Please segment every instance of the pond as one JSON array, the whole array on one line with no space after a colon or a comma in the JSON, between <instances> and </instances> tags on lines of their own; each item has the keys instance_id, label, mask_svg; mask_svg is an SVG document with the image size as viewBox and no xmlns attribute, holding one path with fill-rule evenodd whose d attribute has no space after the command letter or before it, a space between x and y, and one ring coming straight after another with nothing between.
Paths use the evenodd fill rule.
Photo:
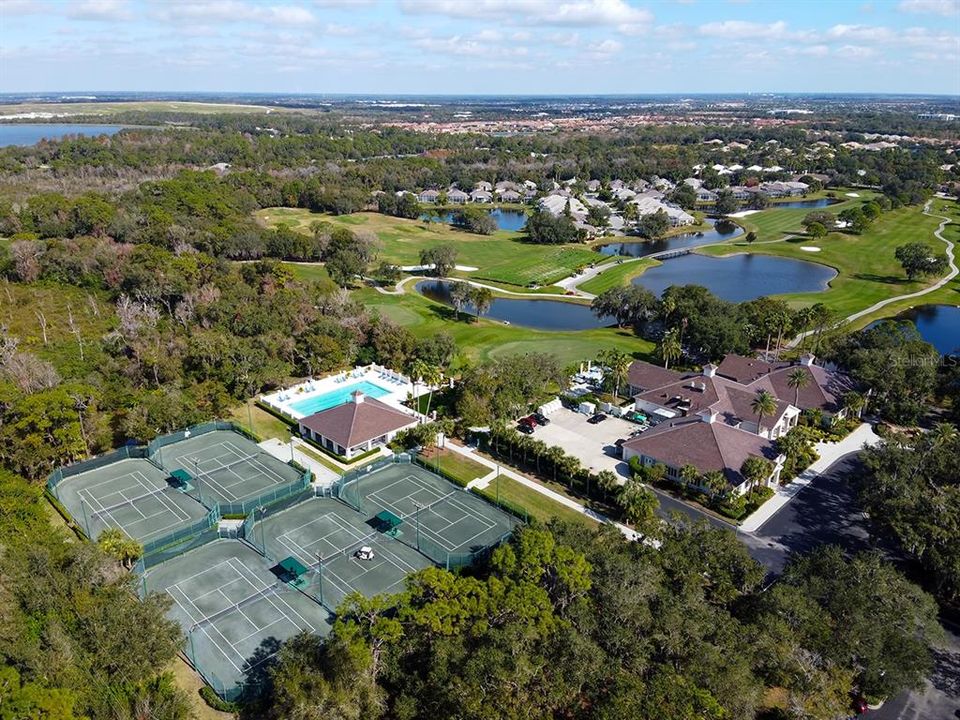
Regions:
<instances>
[{"instance_id":1,"label":"pond","mask_svg":"<svg viewBox=\"0 0 960 720\"><path fill-rule=\"evenodd\" d=\"M0 123L0 147L13 146L27 146L37 144L41 139L58 140L68 135L84 135L90 137L106 134L112 135L122 130L124 126L114 125L63 124L43 124L39 123L25 124L6 124Z\"/></svg>"},{"instance_id":2,"label":"pond","mask_svg":"<svg viewBox=\"0 0 960 720\"><path fill-rule=\"evenodd\" d=\"M788 293L821 291L827 289L829 281L837 275L836 271L824 265L792 259L756 254L740 254L727 257L715 257L691 253L664 261L661 265L649 269L632 281L659 295L669 286L697 284L706 287L717 297L733 302L748 301L761 296Z\"/></svg>"},{"instance_id":3,"label":"pond","mask_svg":"<svg viewBox=\"0 0 960 720\"><path fill-rule=\"evenodd\" d=\"M892 318L899 321L909 320L914 324L924 340L934 346L941 355L960 354L960 307L947 305L922 305L906 311ZM868 327L873 327L883 321L876 321Z\"/></svg>"},{"instance_id":4,"label":"pond","mask_svg":"<svg viewBox=\"0 0 960 720\"><path fill-rule=\"evenodd\" d=\"M531 329L555 331L583 330L610 326L615 324L615 319L608 317L599 318L593 314L589 306L568 301L548 299L531 299L494 297L490 309L483 317ZM437 280L424 280L416 284L416 290L426 297L435 301L450 305L450 282ZM473 314L475 309L469 304L463 311Z\"/></svg>"},{"instance_id":5,"label":"pond","mask_svg":"<svg viewBox=\"0 0 960 720\"><path fill-rule=\"evenodd\" d=\"M781 208L805 208L809 209L824 208L841 201L829 198L820 198L822 199L810 200L786 201L782 202L777 201L770 203L769 208L774 209Z\"/></svg>"},{"instance_id":6,"label":"pond","mask_svg":"<svg viewBox=\"0 0 960 720\"><path fill-rule=\"evenodd\" d=\"M635 241L611 243L600 246L598 250L603 256L620 255L634 257L643 257L662 252L716 243L743 235L743 229L737 224L727 221L719 221L708 219L709 229L699 232L686 233L658 240Z\"/></svg>"},{"instance_id":7,"label":"pond","mask_svg":"<svg viewBox=\"0 0 960 720\"><path fill-rule=\"evenodd\" d=\"M525 225L527 216L523 211L511 209L494 208L486 211L495 221L499 230L504 230L514 232L521 230ZM454 211L446 211L433 218L439 217L439 221L449 224L453 224ZM419 219L424 220L430 218L428 214L422 214Z\"/></svg>"}]
</instances>

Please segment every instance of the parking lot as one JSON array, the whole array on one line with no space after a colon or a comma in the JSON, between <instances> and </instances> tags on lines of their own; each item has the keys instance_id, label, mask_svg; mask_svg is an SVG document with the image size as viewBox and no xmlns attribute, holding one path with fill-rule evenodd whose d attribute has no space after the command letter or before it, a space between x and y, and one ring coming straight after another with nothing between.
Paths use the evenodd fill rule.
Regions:
<instances>
[{"instance_id":1,"label":"parking lot","mask_svg":"<svg viewBox=\"0 0 960 720\"><path fill-rule=\"evenodd\" d=\"M541 440L550 446L558 446L568 453L580 459L584 467L592 468L596 471L607 469L612 470L622 477L628 477L628 465L617 457L615 443L620 438L626 439L640 427L636 424L610 416L600 423L593 425L586 422L589 416L577 413L566 408L561 408L549 414L550 425L536 427L533 437Z\"/></svg>"}]
</instances>

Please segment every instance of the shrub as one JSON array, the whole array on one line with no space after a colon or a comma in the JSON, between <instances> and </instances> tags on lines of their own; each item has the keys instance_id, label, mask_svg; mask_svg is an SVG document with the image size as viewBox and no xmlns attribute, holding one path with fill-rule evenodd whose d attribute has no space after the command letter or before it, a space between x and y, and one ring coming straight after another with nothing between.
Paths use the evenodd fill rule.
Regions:
<instances>
[{"instance_id":1,"label":"shrub","mask_svg":"<svg viewBox=\"0 0 960 720\"><path fill-rule=\"evenodd\" d=\"M217 711L234 714L238 714L241 710L241 704L227 701L221 698L208 686L204 685L199 692L200 696L208 706Z\"/></svg>"}]
</instances>

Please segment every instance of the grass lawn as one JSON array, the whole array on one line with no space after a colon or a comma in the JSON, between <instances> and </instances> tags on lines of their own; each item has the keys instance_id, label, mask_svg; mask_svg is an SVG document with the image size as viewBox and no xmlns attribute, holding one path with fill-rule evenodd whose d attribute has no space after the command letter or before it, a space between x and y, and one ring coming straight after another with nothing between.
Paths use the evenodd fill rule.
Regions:
<instances>
[{"instance_id":1,"label":"grass lawn","mask_svg":"<svg viewBox=\"0 0 960 720\"><path fill-rule=\"evenodd\" d=\"M362 288L352 293L366 308L410 329L417 337L428 336L443 331L449 332L455 339L463 360L473 361L497 356L538 352L555 353L563 364L575 363L587 359L594 359L600 350L616 347L637 357L643 357L653 353L654 344L636 337L631 331L608 328L578 331L540 331L483 319L479 321L455 320L453 310L447 306L430 300L410 290L402 295L386 295L369 288Z\"/></svg>"},{"instance_id":2,"label":"grass lawn","mask_svg":"<svg viewBox=\"0 0 960 720\"><path fill-rule=\"evenodd\" d=\"M750 245L742 241L700 248L698 252L713 255L728 255L739 252L760 253L825 264L837 270L839 274L830 284L830 288L824 292L787 294L782 296L795 308L823 302L840 316L846 316L886 298L916 291L930 284L935 280L908 281L894 254L896 246L919 240L943 249L943 245L932 234L940 221L922 214L922 207L908 207L885 213L866 232L859 236L834 233L816 241L805 236L782 242ZM802 246L814 246L822 249L817 253L802 251ZM771 287L771 295L777 290Z\"/></svg>"},{"instance_id":3,"label":"grass lawn","mask_svg":"<svg viewBox=\"0 0 960 720\"><path fill-rule=\"evenodd\" d=\"M445 449L433 447L423 451L420 456L431 468L438 465L439 469L465 487L469 482L487 475L491 469L460 453Z\"/></svg>"},{"instance_id":4,"label":"grass lawn","mask_svg":"<svg viewBox=\"0 0 960 720\"><path fill-rule=\"evenodd\" d=\"M845 194L847 190L838 188L835 192L839 202L826 208L817 209L811 208L778 208L775 203L771 203L770 207L760 212L736 219L739 224L748 232L752 231L756 233L758 242L781 239L784 235L805 232L801 222L807 214L820 210L826 211L836 214L847 208L858 206L877 194L867 190L855 190L860 197L854 198L848 198Z\"/></svg>"},{"instance_id":5,"label":"grass lawn","mask_svg":"<svg viewBox=\"0 0 960 720\"><path fill-rule=\"evenodd\" d=\"M292 263L283 263L283 266L290 271L294 278L302 282L310 283L319 282L325 284L331 282L327 271L324 265Z\"/></svg>"},{"instance_id":6,"label":"grass lawn","mask_svg":"<svg viewBox=\"0 0 960 720\"><path fill-rule=\"evenodd\" d=\"M232 408L227 418L249 429L252 421L252 431L262 439L277 438L285 442L289 442L291 436L290 427L287 423L257 406L254 399L249 399L245 403Z\"/></svg>"},{"instance_id":7,"label":"grass lawn","mask_svg":"<svg viewBox=\"0 0 960 720\"><path fill-rule=\"evenodd\" d=\"M601 273L578 286L579 290L596 295L615 287L625 285L649 268L660 264L659 260L643 259L627 261L619 265L613 264Z\"/></svg>"},{"instance_id":8,"label":"grass lawn","mask_svg":"<svg viewBox=\"0 0 960 720\"><path fill-rule=\"evenodd\" d=\"M501 475L499 480L491 481L487 487L479 492L495 504L497 499L497 485L499 481L499 495L500 499L526 510L529 516L544 523L554 517L569 522L578 523L594 529L598 524L596 521L508 477Z\"/></svg>"},{"instance_id":9,"label":"grass lawn","mask_svg":"<svg viewBox=\"0 0 960 720\"><path fill-rule=\"evenodd\" d=\"M548 285L569 275L577 268L601 260L600 256L586 245L538 245L524 242L522 233L498 231L489 236L477 235L458 230L444 223L431 223L392 217L369 211L342 216L310 212L303 209L274 207L258 211L254 214L260 222L270 227L286 224L292 229L308 233L310 224L318 220L356 230L367 230L376 234L383 243L380 260L400 265L419 265L420 251L445 243L454 244L458 250L457 264L480 268L469 275L474 279L489 280L522 287L532 283Z\"/></svg>"}]
</instances>

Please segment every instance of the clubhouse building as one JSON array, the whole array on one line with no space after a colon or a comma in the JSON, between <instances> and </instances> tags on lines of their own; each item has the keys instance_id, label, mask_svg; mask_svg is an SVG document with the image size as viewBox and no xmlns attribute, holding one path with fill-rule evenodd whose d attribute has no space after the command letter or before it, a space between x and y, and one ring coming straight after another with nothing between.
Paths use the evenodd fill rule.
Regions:
<instances>
[{"instance_id":1,"label":"clubhouse building","mask_svg":"<svg viewBox=\"0 0 960 720\"><path fill-rule=\"evenodd\" d=\"M777 451L775 440L797 426L802 411L819 411L826 421L847 415L841 397L853 387L845 376L815 364L813 355L804 355L798 363L774 363L730 354L719 365L707 364L700 373L686 373L669 370L641 361L634 362L629 369L628 384L636 409L658 422L652 428L623 443L623 460L639 457L645 465L664 464L670 478L678 478L682 466L691 465L702 474L713 471L722 471L733 491L741 494L750 489L740 467L750 457L760 457L770 461L771 471L764 484L774 487L779 481L785 458ZM753 399L763 389L776 399L773 412L760 418L752 408ZM788 377L799 368L806 376L806 382L799 388L791 387Z\"/></svg>"},{"instance_id":2,"label":"clubhouse building","mask_svg":"<svg viewBox=\"0 0 960 720\"><path fill-rule=\"evenodd\" d=\"M418 417L366 395L358 390L352 393L349 401L302 418L298 422L301 436L347 460L390 443L398 432L416 425L420 422Z\"/></svg>"}]
</instances>

